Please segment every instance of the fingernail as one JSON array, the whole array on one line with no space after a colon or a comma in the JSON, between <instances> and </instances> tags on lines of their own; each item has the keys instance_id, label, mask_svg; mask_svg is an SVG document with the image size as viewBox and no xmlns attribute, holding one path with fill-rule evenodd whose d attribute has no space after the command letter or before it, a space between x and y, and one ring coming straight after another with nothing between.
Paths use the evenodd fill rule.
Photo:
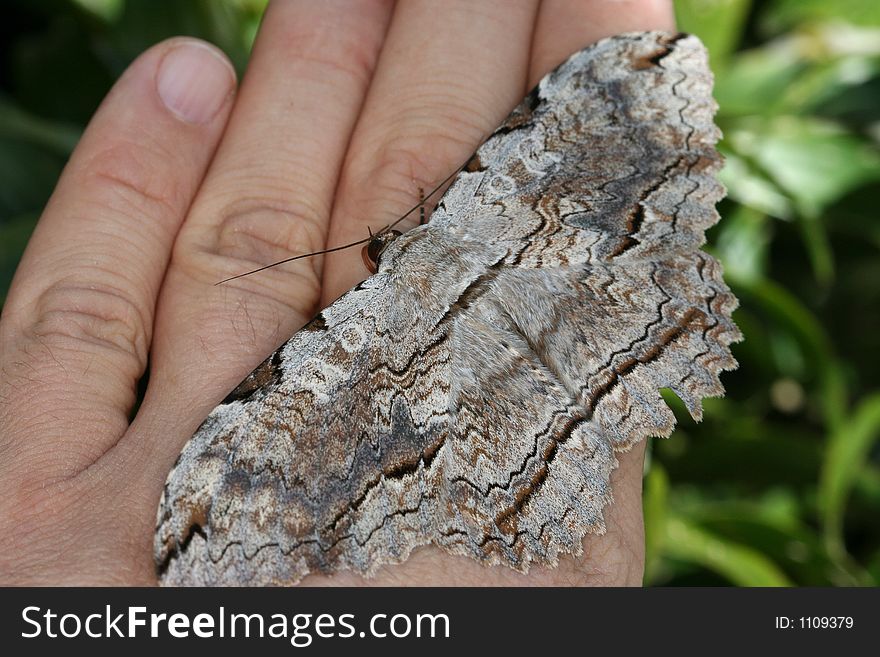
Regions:
<instances>
[{"instance_id":1,"label":"fingernail","mask_svg":"<svg viewBox=\"0 0 880 657\"><path fill-rule=\"evenodd\" d=\"M206 124L211 120L224 103L235 82L235 75L231 66L225 58L212 48L199 42L188 41L176 46L165 55L160 65L157 78L157 87L158 93L164 104L177 116L187 122L195 124Z\"/></svg>"}]
</instances>

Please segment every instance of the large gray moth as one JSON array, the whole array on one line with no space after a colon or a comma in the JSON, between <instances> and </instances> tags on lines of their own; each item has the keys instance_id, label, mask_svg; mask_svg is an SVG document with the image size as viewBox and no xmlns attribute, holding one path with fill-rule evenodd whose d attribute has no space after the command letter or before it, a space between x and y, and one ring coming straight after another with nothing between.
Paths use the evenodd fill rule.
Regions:
<instances>
[{"instance_id":1,"label":"large gray moth","mask_svg":"<svg viewBox=\"0 0 880 657\"><path fill-rule=\"evenodd\" d=\"M702 398L724 393L717 374L736 365L728 346L740 336L729 316L737 302L723 282L719 263L700 249L724 189L713 177L720 165L707 55L696 37L652 32L611 37L579 52L545 77L469 160L438 203L429 223L384 242L376 273L320 313L260 365L208 417L183 450L168 477L158 511L154 554L162 584L290 584L310 573L349 569L369 575L381 565L401 562L418 546L433 544L453 553L527 572L531 562L553 565L563 553L580 554L584 535L604 531L603 509L611 500L609 477L619 452L648 436L669 436L675 421L658 390L670 387L699 420Z\"/></svg>"}]
</instances>

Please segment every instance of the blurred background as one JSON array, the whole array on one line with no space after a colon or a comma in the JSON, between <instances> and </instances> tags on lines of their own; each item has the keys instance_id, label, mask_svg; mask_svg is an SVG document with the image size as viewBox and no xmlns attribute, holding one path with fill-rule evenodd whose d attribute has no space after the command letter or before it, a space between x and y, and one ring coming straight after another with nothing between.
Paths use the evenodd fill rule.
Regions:
<instances>
[{"instance_id":1,"label":"blurred background","mask_svg":"<svg viewBox=\"0 0 880 657\"><path fill-rule=\"evenodd\" d=\"M707 401L704 422L695 425L673 395L668 399L680 422L671 440L653 440L645 482L647 553L646 585L880 585L880 220L880 3L875 0L677 0L679 27L702 37L712 56L726 165L721 175L730 195L720 206L722 222L710 231L708 248L724 262L727 280L742 302L735 318L746 339L734 348L741 369L723 376L727 398ZM242 73L266 0L0 0L0 302L29 235L85 124L113 82L137 54L161 39L182 33L202 37L222 47Z\"/></svg>"}]
</instances>

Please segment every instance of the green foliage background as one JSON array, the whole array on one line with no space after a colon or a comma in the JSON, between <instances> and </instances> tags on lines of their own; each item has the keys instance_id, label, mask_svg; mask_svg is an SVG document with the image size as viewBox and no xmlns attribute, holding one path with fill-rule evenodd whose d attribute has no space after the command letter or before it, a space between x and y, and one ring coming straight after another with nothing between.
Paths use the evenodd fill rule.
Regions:
<instances>
[{"instance_id":1,"label":"green foliage background","mask_svg":"<svg viewBox=\"0 0 880 657\"><path fill-rule=\"evenodd\" d=\"M706 402L705 422L695 425L674 396L667 398L679 418L679 428L669 441L653 441L645 483L648 558L646 584L877 585L880 581L880 228L875 211L880 197L880 8L878 0L677 0L679 27L700 36L711 51L726 165L722 175L730 195L720 206L723 221L709 233L709 249L723 260L727 279L742 302L735 318L747 338L734 348L741 368L724 376L728 397ZM0 37L0 295L6 290L28 236L88 118L115 79L138 53L164 37L190 33L220 45L242 72L265 0L5 0Z\"/></svg>"}]
</instances>

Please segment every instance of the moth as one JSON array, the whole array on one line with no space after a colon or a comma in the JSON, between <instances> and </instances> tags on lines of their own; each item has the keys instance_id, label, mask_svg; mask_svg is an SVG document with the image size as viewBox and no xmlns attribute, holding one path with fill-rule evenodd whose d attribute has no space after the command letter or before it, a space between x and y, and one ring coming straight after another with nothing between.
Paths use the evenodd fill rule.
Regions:
<instances>
[{"instance_id":1,"label":"moth","mask_svg":"<svg viewBox=\"0 0 880 657\"><path fill-rule=\"evenodd\" d=\"M699 420L702 398L724 394L718 373L737 366L728 346L741 337L730 316L737 302L723 281L719 263L701 250L705 229L719 220L714 205L725 193L715 175L721 164L706 51L694 36L649 32L612 36L575 54L539 83L456 175L426 224L398 236L386 231L378 235L376 273L324 310L264 361L208 417L183 450L168 477L158 510L154 557L162 584L242 585L293 584L311 572L331 573L345 568L370 576L380 565L404 562L415 547L431 544L488 565L501 564L526 572L532 562L554 566L562 553L581 554L584 535L604 532L603 509L612 501L609 479L618 455L645 437L670 435L675 419L658 391L669 387Z\"/></svg>"}]
</instances>

